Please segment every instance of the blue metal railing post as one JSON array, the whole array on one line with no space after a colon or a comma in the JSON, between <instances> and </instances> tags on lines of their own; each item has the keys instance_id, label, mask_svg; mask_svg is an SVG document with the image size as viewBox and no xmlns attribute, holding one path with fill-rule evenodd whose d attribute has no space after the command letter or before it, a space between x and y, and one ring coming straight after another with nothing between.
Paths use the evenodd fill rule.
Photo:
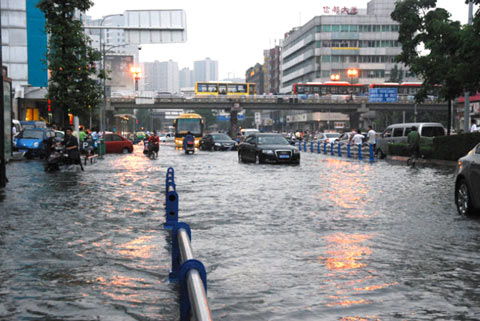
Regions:
<instances>
[{"instance_id":1,"label":"blue metal railing post","mask_svg":"<svg viewBox=\"0 0 480 321\"><path fill-rule=\"evenodd\" d=\"M341 148L341 142L338 142L338 156L341 157L342 157Z\"/></svg>"},{"instance_id":2,"label":"blue metal railing post","mask_svg":"<svg viewBox=\"0 0 480 321\"><path fill-rule=\"evenodd\" d=\"M349 142L347 145L347 158L351 158L351 146Z\"/></svg>"},{"instance_id":3,"label":"blue metal railing post","mask_svg":"<svg viewBox=\"0 0 480 321\"><path fill-rule=\"evenodd\" d=\"M331 149L330 147L330 152L333 157L334 155L334 145L333 141L330 145Z\"/></svg>"},{"instance_id":4,"label":"blue metal railing post","mask_svg":"<svg viewBox=\"0 0 480 321\"><path fill-rule=\"evenodd\" d=\"M361 160L362 160L362 151L361 147L362 149L362 144L358 144L358 159Z\"/></svg>"},{"instance_id":5,"label":"blue metal railing post","mask_svg":"<svg viewBox=\"0 0 480 321\"><path fill-rule=\"evenodd\" d=\"M369 144L369 159L372 164L375 161L374 156L373 144Z\"/></svg>"},{"instance_id":6,"label":"blue metal railing post","mask_svg":"<svg viewBox=\"0 0 480 321\"><path fill-rule=\"evenodd\" d=\"M321 148L320 143L321 145L320 141L317 141L317 153L320 154L321 152Z\"/></svg>"},{"instance_id":7,"label":"blue metal railing post","mask_svg":"<svg viewBox=\"0 0 480 321\"><path fill-rule=\"evenodd\" d=\"M304 150L306 153L307 149L307 143L305 139L304 141Z\"/></svg>"},{"instance_id":8,"label":"blue metal railing post","mask_svg":"<svg viewBox=\"0 0 480 321\"><path fill-rule=\"evenodd\" d=\"M301 145L302 143L300 139L298 142L298 150L301 151L302 147L301 149Z\"/></svg>"},{"instance_id":9,"label":"blue metal railing post","mask_svg":"<svg viewBox=\"0 0 480 321\"><path fill-rule=\"evenodd\" d=\"M323 152L326 156L327 152L327 144L325 141L323 144Z\"/></svg>"},{"instance_id":10,"label":"blue metal railing post","mask_svg":"<svg viewBox=\"0 0 480 321\"><path fill-rule=\"evenodd\" d=\"M172 229L174 225L178 222L178 206L179 200L174 180L174 169L170 167L167 171L166 180L166 185L165 214L165 218L164 229Z\"/></svg>"},{"instance_id":11,"label":"blue metal railing post","mask_svg":"<svg viewBox=\"0 0 480 321\"><path fill-rule=\"evenodd\" d=\"M314 144L312 140L310 143L310 149L313 154L314 151L314 146L313 148Z\"/></svg>"}]
</instances>

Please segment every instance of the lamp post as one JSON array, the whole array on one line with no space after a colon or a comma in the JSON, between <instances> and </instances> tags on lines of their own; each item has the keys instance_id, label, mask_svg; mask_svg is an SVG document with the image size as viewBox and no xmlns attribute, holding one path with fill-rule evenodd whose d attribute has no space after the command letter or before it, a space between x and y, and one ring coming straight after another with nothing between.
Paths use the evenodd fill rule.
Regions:
<instances>
[{"instance_id":1,"label":"lamp post","mask_svg":"<svg viewBox=\"0 0 480 321\"><path fill-rule=\"evenodd\" d=\"M131 67L130 71L131 71L134 77L135 83L135 95L137 94L138 88L138 82L141 77L141 68L139 67Z\"/></svg>"},{"instance_id":2,"label":"lamp post","mask_svg":"<svg viewBox=\"0 0 480 321\"><path fill-rule=\"evenodd\" d=\"M350 84L353 85L353 80L358 77L359 73L358 69L354 68L349 68L347 71L347 75L350 79ZM350 99L353 100L353 88L351 88L351 93L350 91L351 96Z\"/></svg>"},{"instance_id":3,"label":"lamp post","mask_svg":"<svg viewBox=\"0 0 480 321\"><path fill-rule=\"evenodd\" d=\"M340 79L340 74L332 74L330 77L331 80L334 81L339 81Z\"/></svg>"}]
</instances>

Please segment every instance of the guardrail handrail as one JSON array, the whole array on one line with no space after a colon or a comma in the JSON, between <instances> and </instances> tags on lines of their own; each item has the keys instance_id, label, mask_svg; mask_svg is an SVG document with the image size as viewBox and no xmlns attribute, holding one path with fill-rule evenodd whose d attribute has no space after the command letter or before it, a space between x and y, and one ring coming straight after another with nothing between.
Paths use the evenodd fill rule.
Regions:
<instances>
[{"instance_id":1,"label":"guardrail handrail","mask_svg":"<svg viewBox=\"0 0 480 321\"><path fill-rule=\"evenodd\" d=\"M190 321L192 316L198 321L211 321L212 319L207 299L207 284L206 271L203 263L198 260L194 259L193 250L191 244L191 230L187 223L178 222L178 196L174 179L174 171L171 167L167 169L166 182L166 201L165 205L166 213L166 221L163 228L171 230L172 248L172 267L169 276L170 282L180 282L180 321Z\"/></svg>"},{"instance_id":2,"label":"guardrail handrail","mask_svg":"<svg viewBox=\"0 0 480 321\"><path fill-rule=\"evenodd\" d=\"M331 143L328 143L324 141L315 141L311 140L309 141L305 140L298 140L298 147L299 151L307 152L307 143L310 143L310 152L314 153L315 148L314 147L316 144L317 148L317 153L321 154L323 150L323 154L327 155L329 150L330 155L335 156L334 146L337 145L337 153L338 157L342 157L342 149L346 148L347 154L347 158L352 158L352 145L357 149L356 155L359 160L363 160L363 149L368 150L369 160L371 163L375 162L375 157L374 153L373 144L353 144L347 143L345 144L340 141L336 141Z\"/></svg>"}]
</instances>

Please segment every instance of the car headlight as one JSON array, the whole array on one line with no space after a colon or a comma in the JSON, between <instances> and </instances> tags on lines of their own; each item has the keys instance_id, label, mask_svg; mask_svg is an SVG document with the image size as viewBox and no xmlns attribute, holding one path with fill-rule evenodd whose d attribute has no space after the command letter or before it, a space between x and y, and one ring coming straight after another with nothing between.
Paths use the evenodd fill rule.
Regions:
<instances>
[{"instance_id":1,"label":"car headlight","mask_svg":"<svg viewBox=\"0 0 480 321\"><path fill-rule=\"evenodd\" d=\"M263 150L262 153L269 155L273 155L274 154L273 150Z\"/></svg>"},{"instance_id":2,"label":"car headlight","mask_svg":"<svg viewBox=\"0 0 480 321\"><path fill-rule=\"evenodd\" d=\"M221 146L221 144L219 143L215 143L215 146Z\"/></svg>"},{"instance_id":3,"label":"car headlight","mask_svg":"<svg viewBox=\"0 0 480 321\"><path fill-rule=\"evenodd\" d=\"M34 142L33 145L33 147L38 147L39 146L39 142Z\"/></svg>"}]
</instances>

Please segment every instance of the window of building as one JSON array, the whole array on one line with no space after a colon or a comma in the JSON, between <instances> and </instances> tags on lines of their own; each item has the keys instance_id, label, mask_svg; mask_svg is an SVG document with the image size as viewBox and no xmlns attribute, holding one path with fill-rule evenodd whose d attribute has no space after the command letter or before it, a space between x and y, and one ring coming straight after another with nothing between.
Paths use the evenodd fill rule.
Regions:
<instances>
[{"instance_id":1,"label":"window of building","mask_svg":"<svg viewBox=\"0 0 480 321\"><path fill-rule=\"evenodd\" d=\"M331 62L331 56L322 56L322 62Z\"/></svg>"},{"instance_id":2,"label":"window of building","mask_svg":"<svg viewBox=\"0 0 480 321\"><path fill-rule=\"evenodd\" d=\"M336 63L340 62L340 57L338 56L331 56L331 62Z\"/></svg>"},{"instance_id":3,"label":"window of building","mask_svg":"<svg viewBox=\"0 0 480 321\"><path fill-rule=\"evenodd\" d=\"M321 73L321 77L324 78L329 78L331 74L331 71L325 70L324 69Z\"/></svg>"},{"instance_id":4,"label":"window of building","mask_svg":"<svg viewBox=\"0 0 480 321\"><path fill-rule=\"evenodd\" d=\"M349 32L349 25L341 25L341 32Z\"/></svg>"},{"instance_id":5,"label":"window of building","mask_svg":"<svg viewBox=\"0 0 480 321\"><path fill-rule=\"evenodd\" d=\"M317 41L316 44L316 48L321 48L322 46L322 41Z\"/></svg>"},{"instance_id":6,"label":"window of building","mask_svg":"<svg viewBox=\"0 0 480 321\"><path fill-rule=\"evenodd\" d=\"M358 32L358 25L350 25L350 32Z\"/></svg>"},{"instance_id":7,"label":"window of building","mask_svg":"<svg viewBox=\"0 0 480 321\"><path fill-rule=\"evenodd\" d=\"M390 32L390 25L382 25L382 32Z\"/></svg>"},{"instance_id":8,"label":"window of building","mask_svg":"<svg viewBox=\"0 0 480 321\"><path fill-rule=\"evenodd\" d=\"M398 32L399 30L399 25L391 25L391 31L394 32Z\"/></svg>"},{"instance_id":9,"label":"window of building","mask_svg":"<svg viewBox=\"0 0 480 321\"><path fill-rule=\"evenodd\" d=\"M325 32L331 32L331 25L322 25L322 31Z\"/></svg>"},{"instance_id":10,"label":"window of building","mask_svg":"<svg viewBox=\"0 0 480 321\"><path fill-rule=\"evenodd\" d=\"M372 32L381 32L381 26L379 25L373 25L372 28Z\"/></svg>"},{"instance_id":11,"label":"window of building","mask_svg":"<svg viewBox=\"0 0 480 321\"><path fill-rule=\"evenodd\" d=\"M340 32L340 25L332 25L332 27L331 25L332 29L331 31L334 32Z\"/></svg>"},{"instance_id":12,"label":"window of building","mask_svg":"<svg viewBox=\"0 0 480 321\"><path fill-rule=\"evenodd\" d=\"M322 26L321 25L317 25L316 28L316 32L319 33L322 31Z\"/></svg>"}]
</instances>

